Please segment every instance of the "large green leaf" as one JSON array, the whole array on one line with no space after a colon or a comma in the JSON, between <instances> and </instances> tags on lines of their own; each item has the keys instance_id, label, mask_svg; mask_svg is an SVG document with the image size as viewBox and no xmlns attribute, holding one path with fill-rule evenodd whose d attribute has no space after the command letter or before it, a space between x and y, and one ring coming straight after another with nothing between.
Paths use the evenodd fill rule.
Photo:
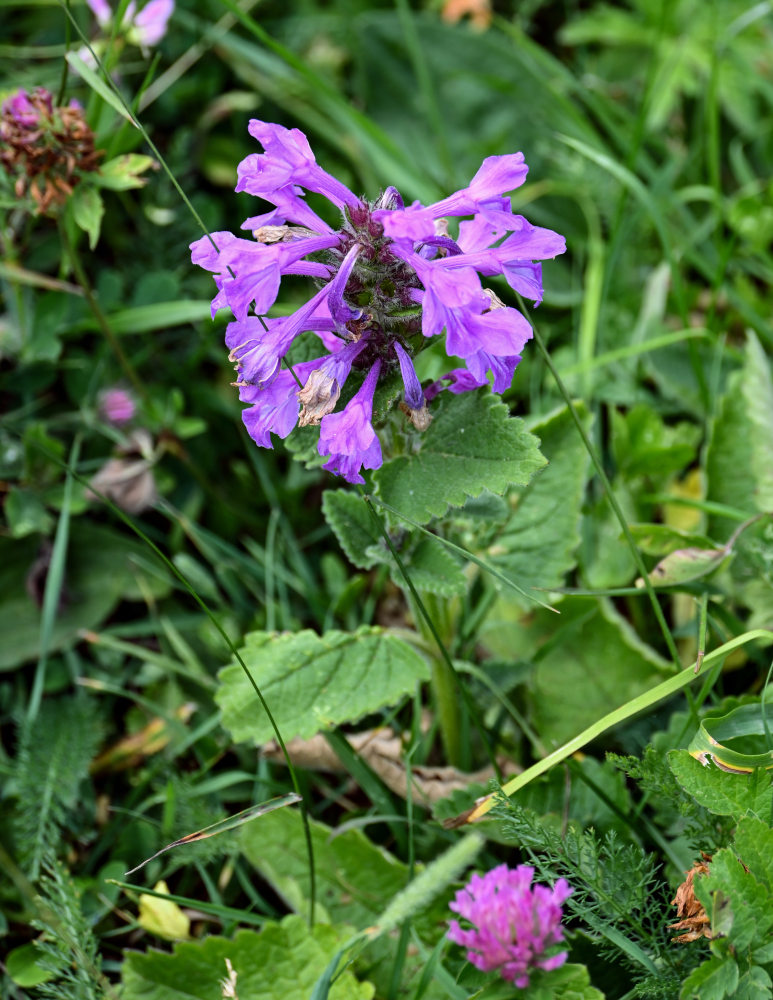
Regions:
<instances>
[{"instance_id":1,"label":"large green leaf","mask_svg":"<svg viewBox=\"0 0 773 1000\"><path fill-rule=\"evenodd\" d=\"M427 431L418 437L413 450L386 463L373 476L377 491L384 501L414 520L424 523L445 513L449 506L462 506L468 497L477 497L486 489L501 495L509 485L525 486L536 472L546 464L539 450L537 439L527 431L522 420L510 417L506 406L489 391L478 391L455 396L442 393L432 407L433 420Z\"/></svg>"},{"instance_id":2,"label":"large green leaf","mask_svg":"<svg viewBox=\"0 0 773 1000\"><path fill-rule=\"evenodd\" d=\"M749 774L734 774L726 772L715 766L704 766L686 750L674 750L668 753L669 764L679 784L701 805L712 813L737 817L750 814L762 817L769 817L773 800L773 789L770 773L756 769Z\"/></svg>"},{"instance_id":3,"label":"large green leaf","mask_svg":"<svg viewBox=\"0 0 773 1000\"><path fill-rule=\"evenodd\" d=\"M736 950L746 950L754 941L763 942L766 934L773 924L773 897L770 892L739 859L734 848L724 848L715 853L709 865L709 873L693 882L696 897L712 917L712 930L727 936Z\"/></svg>"},{"instance_id":4,"label":"large green leaf","mask_svg":"<svg viewBox=\"0 0 773 1000\"><path fill-rule=\"evenodd\" d=\"M101 525L90 524L84 519L75 519L71 527L63 596L47 649L53 652L75 641L80 630L96 628L110 613L122 597L139 598L136 579L140 574L151 591L159 596L169 591L168 584L157 575L145 572L145 563L151 556L144 545ZM38 656L42 613L25 588L25 581L45 569L37 540L28 537L21 540L0 539L0 632L4 636L0 648L0 671L14 668Z\"/></svg>"},{"instance_id":5,"label":"large green leaf","mask_svg":"<svg viewBox=\"0 0 773 1000\"><path fill-rule=\"evenodd\" d=\"M549 610L525 611L518 601L503 593L479 633L480 641L497 660L519 662L522 674L526 663L531 662L531 686L529 702L534 723L547 747L557 745L576 735L599 718L663 680L663 671L669 664L639 638L608 601L582 597L568 598L557 604L558 614Z\"/></svg>"},{"instance_id":6,"label":"large green leaf","mask_svg":"<svg viewBox=\"0 0 773 1000\"><path fill-rule=\"evenodd\" d=\"M707 453L708 499L752 513L773 509L773 382L768 359L755 335L749 332L743 369L731 375L713 425ZM709 534L723 540L737 524L716 518L711 521Z\"/></svg>"},{"instance_id":7,"label":"large green leaf","mask_svg":"<svg viewBox=\"0 0 773 1000\"><path fill-rule=\"evenodd\" d=\"M751 426L751 462L755 483L753 501L758 511L773 511L773 380L771 376L770 360L753 331L747 333L746 355L743 373L742 392Z\"/></svg>"},{"instance_id":8,"label":"large green leaf","mask_svg":"<svg viewBox=\"0 0 773 1000\"><path fill-rule=\"evenodd\" d=\"M353 829L337 835L325 824L311 821L311 834L315 860L317 898L323 916L335 923L347 923L359 930L373 925L393 897L408 884L409 874L407 866L373 844L361 830ZM240 844L246 857L293 910L303 911L310 896L307 847L300 815L290 810L276 810L261 817L260 823L244 825L240 835Z\"/></svg>"},{"instance_id":9,"label":"large green leaf","mask_svg":"<svg viewBox=\"0 0 773 1000\"><path fill-rule=\"evenodd\" d=\"M404 586L404 579L370 512L361 498L347 490L327 491L323 495L322 510L348 558L356 566L367 569L379 563L389 565L391 578L398 586ZM416 588L445 596L462 595L466 589L466 580L458 558L447 549L440 540L401 529L390 536L406 570Z\"/></svg>"},{"instance_id":10,"label":"large green leaf","mask_svg":"<svg viewBox=\"0 0 773 1000\"><path fill-rule=\"evenodd\" d=\"M532 428L541 440L541 449L548 460L548 466L535 476L519 497L517 507L495 544L495 564L523 587L541 587L547 589L563 585L565 574L576 564L573 554L580 540L580 512L587 474L588 456L567 407L563 408Z\"/></svg>"},{"instance_id":11,"label":"large green leaf","mask_svg":"<svg viewBox=\"0 0 773 1000\"><path fill-rule=\"evenodd\" d=\"M758 880L765 884L769 892L773 893L773 829L764 821L755 817L747 816L740 820L734 838L735 846L741 859Z\"/></svg>"},{"instance_id":12,"label":"large green leaf","mask_svg":"<svg viewBox=\"0 0 773 1000\"><path fill-rule=\"evenodd\" d=\"M683 983L679 996L681 1000L723 1000L734 995L738 983L739 975L738 966L733 958L713 957L696 968Z\"/></svg>"},{"instance_id":13,"label":"large green leaf","mask_svg":"<svg viewBox=\"0 0 773 1000\"><path fill-rule=\"evenodd\" d=\"M352 829L339 834L324 824L312 820L310 826L316 869L317 919L349 924L359 931L376 925L389 904L409 883L409 868L386 851L374 845L361 829ZM289 810L279 810L261 817L261 824L249 824L243 827L240 837L242 850L250 862L292 909L305 913L310 895L307 848L300 815ZM357 963L366 978L376 983L379 996L387 994L394 966L394 943L385 937L369 944ZM427 914L419 916L414 925L429 942L437 940L437 928L447 912L444 903L432 905ZM403 976L401 995L414 995L406 986L421 977L425 965L419 955L409 948ZM430 1000L447 997L447 993L438 990L433 980L425 996Z\"/></svg>"},{"instance_id":14,"label":"large green leaf","mask_svg":"<svg viewBox=\"0 0 773 1000\"><path fill-rule=\"evenodd\" d=\"M580 598L560 603L561 618L542 610L534 618L540 620L545 647L536 653L531 701L533 720L547 746L559 745L602 716L661 681L668 664L658 654L639 639L626 620L621 617L609 602Z\"/></svg>"},{"instance_id":15,"label":"large green leaf","mask_svg":"<svg viewBox=\"0 0 773 1000\"><path fill-rule=\"evenodd\" d=\"M232 939L216 936L207 937L203 942L185 942L177 944L171 954L153 950L142 953L129 951L122 968L122 1000L211 1000L224 995L220 982L229 976L227 958L236 976L236 994L240 1000L307 1000L317 980L350 934L348 930L317 923L311 931L301 916L290 915L278 923L269 920L259 933L251 930L239 930ZM374 991L370 983L357 981L349 971L337 978L329 994L331 1000L370 1000Z\"/></svg>"},{"instance_id":16,"label":"large green leaf","mask_svg":"<svg viewBox=\"0 0 773 1000\"><path fill-rule=\"evenodd\" d=\"M416 683L429 677L427 663L405 642L379 627L362 627L352 633L329 631L320 637L308 629L295 634L250 633L245 638L246 645L240 653L265 698L284 738L308 738L323 729L346 722L353 722L415 690ZM261 743L274 736L274 731L240 664L231 664L219 673L221 685L215 698L223 711L223 721L235 740Z\"/></svg>"}]
</instances>

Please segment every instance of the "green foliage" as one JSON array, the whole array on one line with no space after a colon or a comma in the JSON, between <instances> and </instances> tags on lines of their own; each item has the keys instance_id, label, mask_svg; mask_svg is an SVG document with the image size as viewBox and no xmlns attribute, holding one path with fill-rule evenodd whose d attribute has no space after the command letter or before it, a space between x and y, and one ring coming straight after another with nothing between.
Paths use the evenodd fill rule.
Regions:
<instances>
[{"instance_id":1,"label":"green foliage","mask_svg":"<svg viewBox=\"0 0 773 1000\"><path fill-rule=\"evenodd\" d=\"M350 830L336 836L324 823L312 822L311 831L317 870L317 900L323 914L334 924L348 924L360 930L375 924L391 898L404 888L409 880L408 867L391 854L379 848L360 830ZM258 823L245 826L240 837L242 849L250 862L295 911L301 912L310 896L310 883L302 822L299 815L291 810L278 810L262 817Z\"/></svg>"},{"instance_id":2,"label":"green foliage","mask_svg":"<svg viewBox=\"0 0 773 1000\"><path fill-rule=\"evenodd\" d=\"M448 23L436 3L217 4L178 0L166 37L146 49L126 45L126 23L100 27L84 4L65 9L21 0L0 46L7 64L0 95L44 85L64 103L78 98L103 156L59 207L39 215L0 164L0 388L3 402L0 432L0 615L1 933L17 982L51 976L31 993L69 998L221 996L231 957L239 1000L258 995L449 998L583 998L771 998L771 774L730 775L679 750L726 696L758 695L769 663L769 630L773 617L773 407L771 297L773 211L769 9L745 0L513 5L487 24ZM315 427L299 428L267 451L245 437L219 318L210 322L211 277L190 266L187 247L203 230L233 230L264 206L233 190L238 162L259 150L244 128L251 116L305 130L321 167L371 199L390 184L427 204L467 185L484 157L523 150L531 173L511 199L514 213L567 236L568 253L543 265L545 292L511 389L436 396L429 429L415 432L398 413L380 432L385 464L371 476L377 512L468 691L444 690L433 637L364 501L320 468ZM669 584L656 597L685 665L695 659L702 624L708 656L725 640L737 645L690 680L690 704L666 702L617 726L518 791L513 810L473 829L487 837L475 865L534 863L542 880L565 876L576 889L567 909L568 964L533 978L528 993L474 969L444 939L450 878L476 846L428 820L420 802L383 789L389 768L447 794L435 817L454 820L491 789L489 751L507 774L530 772L558 744L668 676L667 645L598 472L603 468L654 581ZM191 912L217 916L220 928L194 918L194 940L157 953L130 918L137 901L110 881L173 839L290 790L286 769L253 749L274 734L249 682L232 659L226 636L243 654L283 732L291 744L316 860L318 928L305 927L313 883L301 814L281 809L227 835L165 853L142 870L150 886L163 877ZM110 462L151 462L157 501L131 518L171 561L165 567L116 511L87 496L87 482ZM687 944L670 942L674 890L702 850L716 860L698 887L720 936ZM538 343L546 344L599 457L592 464ZM439 335L415 360L424 386L449 370ZM131 395L134 417L119 427L104 414L104 391L117 386ZM289 314L309 295L306 277L287 276L272 317ZM383 771L356 756L350 731L374 726ZM37 903L29 882L45 851L65 859L81 894L52 860ZM375 420L404 391L396 369L375 398ZM290 362L317 357L320 339L308 330ZM557 609L539 611L506 588L507 578ZM483 280L510 307L518 301L502 277ZM391 930L353 948L351 935L386 924ZM719 554L739 525L763 513L735 539L731 559ZM105 67L85 65L87 38ZM178 570L212 612L206 612L171 569Z\"/></svg>"},{"instance_id":3,"label":"green foliage","mask_svg":"<svg viewBox=\"0 0 773 1000\"><path fill-rule=\"evenodd\" d=\"M123 985L122 997L128 1000L180 1000L185 997L206 1000L221 994L221 982L231 979L240 1000L262 997L272 1000L305 1000L317 980L348 935L347 929L319 923L310 931L303 917L289 915L280 922L267 921L260 932L241 930L231 939L212 935L202 942L178 943L171 954L151 950L146 953L129 953L123 965L122 977ZM373 995L373 985L357 981L350 972L345 972L334 982L329 995L332 1000L369 1000Z\"/></svg>"},{"instance_id":4,"label":"green foliage","mask_svg":"<svg viewBox=\"0 0 773 1000\"><path fill-rule=\"evenodd\" d=\"M378 496L411 519L424 523L445 514L449 506L462 506L467 497L478 497L485 489L501 495L510 484L525 486L545 462L539 451L537 439L526 431L521 420L509 416L507 409L491 394L478 391L454 397L440 395L430 428L421 435L410 454L401 455L387 462L374 475Z\"/></svg>"},{"instance_id":5,"label":"green foliage","mask_svg":"<svg viewBox=\"0 0 773 1000\"><path fill-rule=\"evenodd\" d=\"M363 626L354 633L331 631L319 637L310 631L280 635L258 632L245 636L247 644L240 652L250 673L266 700L278 726L286 738L298 735L306 739L319 731L341 723L354 721L414 691L417 684L429 676L426 661L404 641L380 628ZM274 736L274 731L242 666L234 663L219 673L220 685L216 699L223 713L223 721L236 740L262 743Z\"/></svg>"},{"instance_id":6,"label":"green foliage","mask_svg":"<svg viewBox=\"0 0 773 1000\"><path fill-rule=\"evenodd\" d=\"M517 507L494 542L497 565L524 588L535 587L546 589L562 586L566 575L576 563L573 554L579 543L580 510L585 491L588 457L567 408L563 408L532 427L541 442L541 449L549 465L539 473L520 494L512 497ZM584 422L587 430L591 421L586 417Z\"/></svg>"},{"instance_id":7,"label":"green foliage","mask_svg":"<svg viewBox=\"0 0 773 1000\"><path fill-rule=\"evenodd\" d=\"M48 855L43 863L44 873L40 880L40 895L36 901L32 926L41 933L36 942L39 956L36 965L51 977L35 985L38 996L56 998L66 997L72 1000L100 1000L113 994L102 973L97 941L90 925L82 910L78 891L63 866Z\"/></svg>"},{"instance_id":8,"label":"green foliage","mask_svg":"<svg viewBox=\"0 0 773 1000\"><path fill-rule=\"evenodd\" d=\"M159 571L149 561L147 549L132 538L100 525L76 520L71 529L70 549L60 607L48 644L49 653L76 642L80 630L97 628L112 611L122 597L135 598L139 585L144 592L160 595L168 590L168 583L157 575ZM28 589L36 589L45 578L49 561L48 548L41 548L37 539L29 537L18 543L0 538L0 629L14 636L14 641L0 647L0 671L17 668L40 653L41 610L31 598Z\"/></svg>"},{"instance_id":9,"label":"green foliage","mask_svg":"<svg viewBox=\"0 0 773 1000\"><path fill-rule=\"evenodd\" d=\"M324 515L350 562L362 569L368 569L381 563L389 566L391 579L398 586L403 585L403 577L376 524L373 517L360 497L346 490L326 491L323 496L322 507ZM462 595L466 589L466 580L457 557L439 542L428 536L398 529L393 531L391 541L417 589L445 596Z\"/></svg>"},{"instance_id":10,"label":"green foliage","mask_svg":"<svg viewBox=\"0 0 773 1000\"><path fill-rule=\"evenodd\" d=\"M770 929L773 925L773 873L769 852L773 844L773 833L767 822L748 815L739 821L733 846L717 851L710 860L709 873L694 882L695 895L711 918L713 956L696 969L683 985L679 1000L691 1000L696 997L764 998L773 996L773 982L769 973L773 970L773 959L769 946Z\"/></svg>"},{"instance_id":11,"label":"green foliage","mask_svg":"<svg viewBox=\"0 0 773 1000\"><path fill-rule=\"evenodd\" d=\"M411 883L409 868L391 853L375 845L362 830L353 829L339 833L324 824L312 821L311 835L316 867L317 918L337 925L346 924L359 931L379 926L386 916L408 916L417 900L415 883ZM278 810L243 828L240 839L245 856L290 908L300 913L307 913L311 890L303 826L299 814L291 810ZM356 965L364 977L376 984L380 995L387 989L393 974L393 954L387 935L369 942ZM429 913L418 918L418 926L424 936L436 940L438 927L447 916L444 905L430 907ZM416 952L407 956L403 979L406 988L423 976L424 962ZM431 880L424 888L419 885L418 902L424 905L437 891ZM475 840L462 849L462 857L479 846ZM453 854L441 863L441 869L449 860L454 871L459 858L455 863Z\"/></svg>"},{"instance_id":12,"label":"green foliage","mask_svg":"<svg viewBox=\"0 0 773 1000\"><path fill-rule=\"evenodd\" d=\"M773 805L773 787L770 774L756 769L749 774L730 774L713 765L703 765L685 750L674 750L668 753L669 764L679 784L702 806L714 814L741 817L748 814L763 818L770 816Z\"/></svg>"},{"instance_id":13,"label":"green foliage","mask_svg":"<svg viewBox=\"0 0 773 1000\"><path fill-rule=\"evenodd\" d=\"M81 695L46 701L34 723L20 725L19 748L12 787L15 799L14 824L16 837L25 866L33 880L37 878L44 856L54 856L62 831L74 818L79 809L82 787L88 776L88 768L100 743L102 724L93 701Z\"/></svg>"},{"instance_id":14,"label":"green foliage","mask_svg":"<svg viewBox=\"0 0 773 1000\"><path fill-rule=\"evenodd\" d=\"M559 877L567 878L574 890L566 905L599 941L640 978L644 970L652 976L660 965L665 973L675 963L667 943L662 921L653 902L664 905L667 889L660 883L652 857L637 844L624 842L613 830L601 837L572 823L563 831L543 822L533 811L506 800L497 809L508 837L527 851L541 878L551 881Z\"/></svg>"},{"instance_id":15,"label":"green foliage","mask_svg":"<svg viewBox=\"0 0 773 1000\"><path fill-rule=\"evenodd\" d=\"M609 602L582 598L567 598L559 604L560 616L547 610L525 613L515 601L502 596L481 635L492 654L505 659L515 655L534 664L530 684L530 703L535 724L543 740L554 746L577 734L591 722L659 681L667 663L638 638L628 623Z\"/></svg>"}]
</instances>

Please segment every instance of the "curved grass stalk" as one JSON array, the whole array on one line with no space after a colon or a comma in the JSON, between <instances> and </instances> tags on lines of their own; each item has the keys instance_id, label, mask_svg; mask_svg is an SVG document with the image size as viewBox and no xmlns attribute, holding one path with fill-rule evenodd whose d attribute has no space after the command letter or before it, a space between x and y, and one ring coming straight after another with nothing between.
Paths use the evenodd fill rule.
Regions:
<instances>
[{"instance_id":1,"label":"curved grass stalk","mask_svg":"<svg viewBox=\"0 0 773 1000\"><path fill-rule=\"evenodd\" d=\"M675 675L606 715L538 762L502 786L500 790L487 796L468 813L453 821L452 826L481 819L494 805L499 794L510 796L608 730L681 690L697 678L695 664L691 664ZM708 665L723 658L735 649L760 638L773 643L773 631L766 629L754 629L730 640L703 657L703 664Z\"/></svg>"}]
</instances>

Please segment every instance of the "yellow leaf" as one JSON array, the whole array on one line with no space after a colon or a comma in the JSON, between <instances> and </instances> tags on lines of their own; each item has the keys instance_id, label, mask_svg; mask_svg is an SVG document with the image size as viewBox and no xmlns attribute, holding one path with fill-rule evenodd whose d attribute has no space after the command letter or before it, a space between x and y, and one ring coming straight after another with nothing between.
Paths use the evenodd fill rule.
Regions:
<instances>
[{"instance_id":1,"label":"yellow leaf","mask_svg":"<svg viewBox=\"0 0 773 1000\"><path fill-rule=\"evenodd\" d=\"M664 521L670 527L690 533L702 530L703 524L703 514L698 508L677 504L665 504L663 510ZM681 480L672 481L669 487L670 492L675 496L689 500L702 500L705 496L705 486L703 474L700 469L693 469Z\"/></svg>"},{"instance_id":2,"label":"yellow leaf","mask_svg":"<svg viewBox=\"0 0 773 1000\"><path fill-rule=\"evenodd\" d=\"M139 913L138 924L148 932L168 940L186 940L190 938L190 920L176 903L170 900L165 900L143 893L139 898ZM165 894L170 893L165 881L161 880L154 887L154 891Z\"/></svg>"}]
</instances>

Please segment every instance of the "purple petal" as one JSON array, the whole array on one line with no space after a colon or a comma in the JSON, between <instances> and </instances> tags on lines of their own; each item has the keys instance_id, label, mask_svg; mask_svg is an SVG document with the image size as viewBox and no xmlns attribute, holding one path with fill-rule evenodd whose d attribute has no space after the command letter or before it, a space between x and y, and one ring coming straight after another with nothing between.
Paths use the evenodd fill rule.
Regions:
<instances>
[{"instance_id":1,"label":"purple petal","mask_svg":"<svg viewBox=\"0 0 773 1000\"><path fill-rule=\"evenodd\" d=\"M421 385L410 357L399 342L395 341L393 345L400 367L405 389L404 399L406 404L413 410L421 409L425 404L425 400Z\"/></svg>"},{"instance_id":2,"label":"purple petal","mask_svg":"<svg viewBox=\"0 0 773 1000\"><path fill-rule=\"evenodd\" d=\"M495 217L506 214L501 205L501 199L504 194L519 187L525 180L528 171L522 152L486 158L468 186L445 199L428 207L434 217L466 215L473 214L486 208L488 202Z\"/></svg>"},{"instance_id":3,"label":"purple petal","mask_svg":"<svg viewBox=\"0 0 773 1000\"><path fill-rule=\"evenodd\" d=\"M406 209L384 210L377 210L372 213L372 218L380 223L384 230L384 235L391 239L410 243L425 242L435 235L435 215L417 201Z\"/></svg>"},{"instance_id":4,"label":"purple petal","mask_svg":"<svg viewBox=\"0 0 773 1000\"><path fill-rule=\"evenodd\" d=\"M286 438L297 424L299 410L298 385L290 370L284 370L279 372L271 384L263 388L256 386L244 386L240 388L240 400L252 404L242 412L242 419L249 434L260 447L273 448L271 433L275 433L281 438ZM301 381L307 373L318 361L311 361L296 366L295 373Z\"/></svg>"},{"instance_id":5,"label":"purple petal","mask_svg":"<svg viewBox=\"0 0 773 1000\"><path fill-rule=\"evenodd\" d=\"M481 315L468 315L463 323L459 322L447 325L446 351L451 356L466 358L480 350L492 355L502 357L520 354L527 341L532 338L532 328L523 315L515 309L507 307L492 310Z\"/></svg>"},{"instance_id":6,"label":"purple petal","mask_svg":"<svg viewBox=\"0 0 773 1000\"><path fill-rule=\"evenodd\" d=\"M145 7L134 17L132 28L133 37L129 40L144 47L157 45L166 32L168 22L174 10L174 0L149 0Z\"/></svg>"},{"instance_id":7,"label":"purple petal","mask_svg":"<svg viewBox=\"0 0 773 1000\"><path fill-rule=\"evenodd\" d=\"M360 473L360 468L375 469L382 465L381 445L371 424L373 399L381 364L378 359L371 368L363 384L342 412L327 414L322 418L318 451L321 456L330 455L323 468L342 476L349 482L363 484L364 480Z\"/></svg>"},{"instance_id":8,"label":"purple petal","mask_svg":"<svg viewBox=\"0 0 773 1000\"><path fill-rule=\"evenodd\" d=\"M349 278L362 248L359 244L355 243L346 254L334 279L330 282L327 303L331 314L338 327L341 328L352 319L359 318L362 314L362 309L354 309L344 300L343 295Z\"/></svg>"},{"instance_id":9,"label":"purple petal","mask_svg":"<svg viewBox=\"0 0 773 1000\"><path fill-rule=\"evenodd\" d=\"M87 4L96 18L99 25L104 28L111 22L112 16L112 11L106 0L86 0Z\"/></svg>"},{"instance_id":10,"label":"purple petal","mask_svg":"<svg viewBox=\"0 0 773 1000\"><path fill-rule=\"evenodd\" d=\"M282 126L253 119L248 128L251 135L263 145L266 153L257 158L261 163L252 162L252 169L264 174L264 182L268 183L264 194L259 191L252 191L273 202L274 198L268 196L271 191L290 185L297 185L322 194L340 209L347 205L356 205L361 202L348 188L317 165L312 151L304 134L297 129L287 129Z\"/></svg>"}]
</instances>

